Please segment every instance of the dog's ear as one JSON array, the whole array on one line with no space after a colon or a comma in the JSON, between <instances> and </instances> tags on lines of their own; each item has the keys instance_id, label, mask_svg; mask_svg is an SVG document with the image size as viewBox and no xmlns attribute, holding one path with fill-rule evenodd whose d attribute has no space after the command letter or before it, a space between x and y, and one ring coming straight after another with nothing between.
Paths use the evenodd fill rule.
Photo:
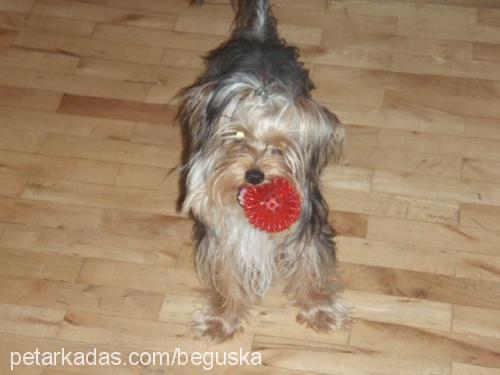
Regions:
<instances>
[{"instance_id":1,"label":"dog's ear","mask_svg":"<svg viewBox=\"0 0 500 375\"><path fill-rule=\"evenodd\" d=\"M310 99L305 98L300 100L298 104L299 112L302 118L305 137L305 144L306 158L308 170L311 174L310 178L315 179L319 176L323 168L329 160L338 161L342 154L343 146L345 138L345 132L344 128L336 115L329 111L326 107L322 106Z\"/></svg>"},{"instance_id":2,"label":"dog's ear","mask_svg":"<svg viewBox=\"0 0 500 375\"><path fill-rule=\"evenodd\" d=\"M345 129L340 121L337 116L325 107L319 106L320 110L323 114L323 116L326 120L324 125L328 128L330 133L328 139L326 146L326 156L334 161L339 161L342 155L346 136L345 135Z\"/></svg>"},{"instance_id":3,"label":"dog's ear","mask_svg":"<svg viewBox=\"0 0 500 375\"><path fill-rule=\"evenodd\" d=\"M217 83L214 81L200 85L195 85L187 89L183 94L183 98L179 114L180 120L184 129L189 135L191 152L196 152L200 150L203 144L209 137L212 130L211 121L212 113L210 104L213 98L214 92L214 88Z\"/></svg>"}]
</instances>

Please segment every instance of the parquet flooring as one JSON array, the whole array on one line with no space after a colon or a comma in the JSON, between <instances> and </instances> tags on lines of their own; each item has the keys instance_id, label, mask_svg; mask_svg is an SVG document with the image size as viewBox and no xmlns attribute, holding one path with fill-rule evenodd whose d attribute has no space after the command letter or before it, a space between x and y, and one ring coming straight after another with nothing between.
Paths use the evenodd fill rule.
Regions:
<instances>
[{"instance_id":1,"label":"parquet flooring","mask_svg":"<svg viewBox=\"0 0 500 375\"><path fill-rule=\"evenodd\" d=\"M186 0L0 0L0 370L10 375L9 352L70 350L131 351L173 351L242 350L262 353L262 367L216 367L213 374L450 375L500 375L500 0L274 0L282 36L297 44L317 86L314 96L338 115L345 124L349 138L342 164L327 166L322 184L338 234L340 269L346 284L345 298L353 308L353 330L322 336L295 324L295 312L275 287L255 310L244 334L219 347L209 348L187 336L186 325L199 302L200 287L191 264L190 220L176 212L177 175L167 173L180 161L181 145L179 128L174 121L178 103L174 94L193 81L203 68L201 56L226 38L233 16L228 0L210 0L201 8L189 8ZM93 366L78 367L18 366L14 374L51 375L129 374L148 375L203 373L201 367L126 366L119 367Z\"/></svg>"}]
</instances>

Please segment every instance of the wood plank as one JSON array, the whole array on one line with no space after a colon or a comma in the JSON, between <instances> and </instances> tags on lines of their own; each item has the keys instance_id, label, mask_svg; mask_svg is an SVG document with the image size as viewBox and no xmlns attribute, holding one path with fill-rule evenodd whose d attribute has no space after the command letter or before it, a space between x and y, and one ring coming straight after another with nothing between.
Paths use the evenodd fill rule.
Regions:
<instances>
[{"instance_id":1,"label":"wood plank","mask_svg":"<svg viewBox=\"0 0 500 375\"><path fill-rule=\"evenodd\" d=\"M183 88L179 85L154 85L150 87L150 89L146 101L148 103L165 105L166 103L169 105L175 105L179 103L179 96Z\"/></svg>"},{"instance_id":2,"label":"wood plank","mask_svg":"<svg viewBox=\"0 0 500 375\"><path fill-rule=\"evenodd\" d=\"M14 107L15 108L53 112L57 109L62 98L62 94L60 93L44 90L40 90L21 88L4 86L0 86L0 106Z\"/></svg>"},{"instance_id":3,"label":"wood plank","mask_svg":"<svg viewBox=\"0 0 500 375\"><path fill-rule=\"evenodd\" d=\"M500 282L500 256L491 256L468 253L458 253L457 255L456 276L458 277L492 281L495 282Z\"/></svg>"},{"instance_id":4,"label":"wood plank","mask_svg":"<svg viewBox=\"0 0 500 375\"><path fill-rule=\"evenodd\" d=\"M39 151L44 141L45 137L44 133L32 131L24 130L11 129L7 128L0 128L0 150L7 150L25 152L35 152Z\"/></svg>"},{"instance_id":5,"label":"wood plank","mask_svg":"<svg viewBox=\"0 0 500 375\"><path fill-rule=\"evenodd\" d=\"M15 174L48 178L57 178L85 182L104 184L112 184L118 172L119 164L99 161L99 162L90 160L69 158L48 156L37 154L24 153L7 151L0 151L0 172L10 174Z\"/></svg>"},{"instance_id":6,"label":"wood plank","mask_svg":"<svg viewBox=\"0 0 500 375\"><path fill-rule=\"evenodd\" d=\"M46 254L30 251L24 251L17 249L6 248L2 247L0 253L2 257L2 261L0 265L0 275L27 277L41 279L48 279L60 281L66 281L70 282L75 280L83 263L83 259L78 257L53 254Z\"/></svg>"},{"instance_id":7,"label":"wood plank","mask_svg":"<svg viewBox=\"0 0 500 375\"><path fill-rule=\"evenodd\" d=\"M110 314L119 317L132 317L140 319L156 319L158 315L164 295L157 293L129 289L70 283L66 282L6 276L0 276L0 303L13 304L24 306L42 307L60 310L74 309L79 311L98 312Z\"/></svg>"},{"instance_id":8,"label":"wood plank","mask_svg":"<svg viewBox=\"0 0 500 375\"><path fill-rule=\"evenodd\" d=\"M500 311L467 306L454 306L453 311L453 332L466 333L473 334L500 339L500 322L498 318Z\"/></svg>"},{"instance_id":9,"label":"wood plank","mask_svg":"<svg viewBox=\"0 0 500 375\"><path fill-rule=\"evenodd\" d=\"M161 61L162 65L175 68L200 69L204 67L203 59L204 53L195 51L181 49L167 48L166 49Z\"/></svg>"},{"instance_id":10,"label":"wood plank","mask_svg":"<svg viewBox=\"0 0 500 375\"><path fill-rule=\"evenodd\" d=\"M0 127L22 129L66 135L116 139L129 139L133 131L134 124L128 121L112 120L103 118L72 115L68 115L60 113L52 113L12 108L2 107L0 111Z\"/></svg>"},{"instance_id":11,"label":"wood plank","mask_svg":"<svg viewBox=\"0 0 500 375\"><path fill-rule=\"evenodd\" d=\"M354 327L351 338L351 345L358 346L370 350L374 348L383 352L388 351L406 358L420 359L436 363L447 364L451 361L490 366L498 366L499 362L498 356L499 340L477 336L460 334L428 329L413 328L376 322L358 321Z\"/></svg>"},{"instance_id":12,"label":"wood plank","mask_svg":"<svg viewBox=\"0 0 500 375\"><path fill-rule=\"evenodd\" d=\"M177 126L154 124L140 122L135 125L133 133L130 139L133 142L145 144L166 146L173 149L178 150L179 154L181 153L181 149L183 144L181 127ZM176 157L173 158L175 161Z\"/></svg>"},{"instance_id":13,"label":"wood plank","mask_svg":"<svg viewBox=\"0 0 500 375\"><path fill-rule=\"evenodd\" d=\"M391 55L389 51L354 49L350 49L346 47L329 48L321 46L302 45L300 49L301 53L301 60L308 63L327 65L348 66L352 67L376 69L388 69L390 66L390 61Z\"/></svg>"},{"instance_id":14,"label":"wood plank","mask_svg":"<svg viewBox=\"0 0 500 375\"><path fill-rule=\"evenodd\" d=\"M425 329L433 329L449 331L452 320L452 305L443 303L425 301L410 298L389 296L348 290L344 292L344 296L347 302L355 307L352 312L352 318L396 324Z\"/></svg>"},{"instance_id":15,"label":"wood plank","mask_svg":"<svg viewBox=\"0 0 500 375\"><path fill-rule=\"evenodd\" d=\"M65 312L60 310L55 310L25 306L20 306L4 304L0 304L0 332L11 334L24 334L29 330L30 336L39 337L55 337L57 333L59 324L63 321Z\"/></svg>"},{"instance_id":16,"label":"wood plank","mask_svg":"<svg viewBox=\"0 0 500 375\"><path fill-rule=\"evenodd\" d=\"M102 140L88 137L75 137L55 135L48 135L40 151L43 155L67 157L70 158L80 158L118 163L122 162L126 162L130 164L136 164L166 168L174 166L179 163L182 151L179 144L175 148L176 143L174 139L168 147L153 145L140 144L119 140ZM173 128L171 134L179 133L179 128Z\"/></svg>"},{"instance_id":17,"label":"wood plank","mask_svg":"<svg viewBox=\"0 0 500 375\"><path fill-rule=\"evenodd\" d=\"M386 90L384 98L384 108L401 108L401 106L415 106L451 114L458 116L477 116L478 113L486 117L500 118L500 112L495 106L498 100L496 97L474 97L462 95L435 94L431 91L427 96L416 93L405 91L400 91Z\"/></svg>"},{"instance_id":18,"label":"wood plank","mask_svg":"<svg viewBox=\"0 0 500 375\"><path fill-rule=\"evenodd\" d=\"M394 35L396 26L397 19L393 17L352 16L340 18L339 24L339 15L337 14L337 25L331 27L329 31L325 30L323 34L322 46L361 53L379 53L399 54L397 53L453 58L472 59L474 51L474 43L470 42L452 39L437 39L430 37L419 37L404 35Z\"/></svg>"},{"instance_id":19,"label":"wood plank","mask_svg":"<svg viewBox=\"0 0 500 375\"><path fill-rule=\"evenodd\" d=\"M451 136L442 138L441 144L440 153L448 155L459 155L467 158L488 159L500 161L500 140L490 139L484 139L465 137L458 137Z\"/></svg>"},{"instance_id":20,"label":"wood plank","mask_svg":"<svg viewBox=\"0 0 500 375\"><path fill-rule=\"evenodd\" d=\"M84 263L78 278L78 282L83 283L115 287L126 286L134 289L162 293L166 293L169 295L186 295L199 294L202 289L193 270L173 268L161 265L143 264L93 259L86 259Z\"/></svg>"},{"instance_id":21,"label":"wood plank","mask_svg":"<svg viewBox=\"0 0 500 375\"><path fill-rule=\"evenodd\" d=\"M401 18L398 23L396 34L399 35L436 38L439 39L450 39L473 42L494 43L500 43L500 38L495 27L476 24L455 24L448 22L436 23L438 22L427 22L421 19Z\"/></svg>"},{"instance_id":22,"label":"wood plank","mask_svg":"<svg viewBox=\"0 0 500 375\"><path fill-rule=\"evenodd\" d=\"M277 7L286 7L293 8L299 10L299 9L322 10L326 10L326 6L325 1L321 0L311 0L306 3L302 1L298 0L277 0L276 3Z\"/></svg>"},{"instance_id":23,"label":"wood plank","mask_svg":"<svg viewBox=\"0 0 500 375\"><path fill-rule=\"evenodd\" d=\"M406 214L406 218L413 220L453 224L457 224L459 216L459 206L457 202L443 200L414 198L407 198L409 202L408 210Z\"/></svg>"},{"instance_id":24,"label":"wood plank","mask_svg":"<svg viewBox=\"0 0 500 375\"><path fill-rule=\"evenodd\" d=\"M366 106L347 104L342 104L337 102L326 106L339 116L344 123L378 127L383 128L435 133L442 134L463 134L465 126L465 121L462 116L437 110L398 99L392 98L390 102L386 98L385 103L385 108L371 108Z\"/></svg>"},{"instance_id":25,"label":"wood plank","mask_svg":"<svg viewBox=\"0 0 500 375\"><path fill-rule=\"evenodd\" d=\"M408 197L383 193L347 190L347 186L345 189L329 188L323 189L326 193L326 199L332 209L343 211L386 216L431 222L437 222L451 224L458 224L459 204L457 202Z\"/></svg>"},{"instance_id":26,"label":"wood plank","mask_svg":"<svg viewBox=\"0 0 500 375\"><path fill-rule=\"evenodd\" d=\"M471 84L469 79L461 78L447 77L429 74L425 76L372 69L363 69L347 67L318 65L315 67L313 76L321 79L318 83L319 87L327 83L333 85L336 83L340 87L350 88L359 86L374 92L382 88L393 91L409 91L412 93L420 95L430 89L436 94L459 95L467 95L471 89Z\"/></svg>"},{"instance_id":27,"label":"wood plank","mask_svg":"<svg viewBox=\"0 0 500 375\"><path fill-rule=\"evenodd\" d=\"M156 190L172 189L173 187L178 185L179 176L177 171L172 168L164 168L135 165L125 165L121 167L115 180L115 185L121 187L129 187ZM175 198L175 206L177 206L179 196Z\"/></svg>"},{"instance_id":28,"label":"wood plank","mask_svg":"<svg viewBox=\"0 0 500 375\"><path fill-rule=\"evenodd\" d=\"M469 137L492 139L500 140L500 122L498 119L494 119L481 117L468 117L465 128L465 135Z\"/></svg>"},{"instance_id":29,"label":"wood plank","mask_svg":"<svg viewBox=\"0 0 500 375\"><path fill-rule=\"evenodd\" d=\"M127 235L135 237L154 238L160 238L165 241L171 241L177 243L188 241L191 236L191 228L193 224L190 219L185 218L131 211L111 210L105 210L100 225L100 229L110 234Z\"/></svg>"},{"instance_id":30,"label":"wood plank","mask_svg":"<svg viewBox=\"0 0 500 375\"><path fill-rule=\"evenodd\" d=\"M319 343L262 335L256 335L253 345L252 350L262 353L263 362L272 366L295 370L307 370L327 374L343 375L354 374L367 375L377 373L388 375L406 374L411 375L444 375L449 374L449 364L436 363L418 358L411 358L394 355L384 352L371 352L354 345L346 346Z\"/></svg>"},{"instance_id":31,"label":"wood plank","mask_svg":"<svg viewBox=\"0 0 500 375\"><path fill-rule=\"evenodd\" d=\"M341 86L337 86L333 84L325 83L321 83L320 79L316 78L313 78L314 81L320 81L320 84L314 92L314 98L322 102L329 103L335 102L335 104L353 104L365 106L369 108L378 108L382 106L384 92L383 88L375 89L367 89L359 85Z\"/></svg>"},{"instance_id":32,"label":"wood plank","mask_svg":"<svg viewBox=\"0 0 500 375\"><path fill-rule=\"evenodd\" d=\"M4 11L17 12L23 13L24 12L29 12L33 5L35 1L36 0L3 0L0 6L0 10Z\"/></svg>"},{"instance_id":33,"label":"wood plank","mask_svg":"<svg viewBox=\"0 0 500 375\"><path fill-rule=\"evenodd\" d=\"M334 12L342 12L346 11L355 15L390 16L405 19L424 21L433 21L438 24L444 21L451 23L460 25L475 24L477 19L477 11L473 8L467 7L453 6L449 4L438 5L432 4L422 4L410 2L391 1L387 1L382 4L374 4L373 2L365 0L359 0L347 3L334 1L331 5L330 10Z\"/></svg>"},{"instance_id":34,"label":"wood plank","mask_svg":"<svg viewBox=\"0 0 500 375\"><path fill-rule=\"evenodd\" d=\"M370 240L341 236L337 236L335 240L338 248L338 257L341 262L347 262L372 266L376 266L424 272L447 275L455 275L455 252L437 247L418 246L412 245L394 243L383 241Z\"/></svg>"},{"instance_id":35,"label":"wood plank","mask_svg":"<svg viewBox=\"0 0 500 375\"><path fill-rule=\"evenodd\" d=\"M153 85L172 85L180 88L192 84L200 74L199 69L188 69L179 67L173 68L165 66L152 65L92 58L81 58L75 73L79 75L104 78L129 82L143 83Z\"/></svg>"},{"instance_id":36,"label":"wood plank","mask_svg":"<svg viewBox=\"0 0 500 375\"><path fill-rule=\"evenodd\" d=\"M373 175L373 180L372 187L373 191L422 198L432 197L432 199L470 203L478 203L494 205L500 205L500 191L498 184L438 176L428 176L406 173L401 173L385 171L375 171Z\"/></svg>"},{"instance_id":37,"label":"wood plank","mask_svg":"<svg viewBox=\"0 0 500 375\"><path fill-rule=\"evenodd\" d=\"M80 207L69 205L60 205L52 203L48 204L44 202L40 202L28 200L7 198L0 197L0 221L26 225L31 225L58 228L74 229L91 230L96 228L101 219L102 211L98 209L94 209L86 207Z\"/></svg>"},{"instance_id":38,"label":"wood plank","mask_svg":"<svg viewBox=\"0 0 500 375\"><path fill-rule=\"evenodd\" d=\"M52 34L60 34L78 36L90 36L95 26L94 22L89 22L56 17L37 15L33 14L25 15L20 13L2 12L0 15L0 27L3 29L19 31L37 31Z\"/></svg>"},{"instance_id":39,"label":"wood plank","mask_svg":"<svg viewBox=\"0 0 500 375\"><path fill-rule=\"evenodd\" d=\"M25 250L45 254L54 254L70 256L87 257L120 261L128 261L143 264L174 265L176 260L176 255L180 244L170 243L163 238L143 238L89 231L64 230L51 228L31 227L10 224L5 231L0 240L0 246Z\"/></svg>"},{"instance_id":40,"label":"wood plank","mask_svg":"<svg viewBox=\"0 0 500 375\"><path fill-rule=\"evenodd\" d=\"M373 127L358 125L345 125L346 135L349 143L349 147L371 147L376 146L379 138L380 131L377 127Z\"/></svg>"},{"instance_id":41,"label":"wood plank","mask_svg":"<svg viewBox=\"0 0 500 375\"><path fill-rule=\"evenodd\" d=\"M484 8L480 8L477 15L478 21L477 23L481 25L485 25L497 27L500 27L500 10L498 9Z\"/></svg>"},{"instance_id":42,"label":"wood plank","mask_svg":"<svg viewBox=\"0 0 500 375\"><path fill-rule=\"evenodd\" d=\"M116 99L141 101L145 99L150 88L149 84L130 82L124 82L108 79L78 76L75 75L7 67L0 67L0 85L13 86L31 89L51 90L52 91L76 95L83 95Z\"/></svg>"},{"instance_id":43,"label":"wood plank","mask_svg":"<svg viewBox=\"0 0 500 375\"><path fill-rule=\"evenodd\" d=\"M66 73L70 73L74 72L78 63L78 57L54 53L49 53L41 51L27 50L12 47L10 48L4 48L0 49L0 66L15 67L29 69L34 69L43 70Z\"/></svg>"},{"instance_id":44,"label":"wood plank","mask_svg":"<svg viewBox=\"0 0 500 375\"><path fill-rule=\"evenodd\" d=\"M150 28L173 29L177 15L174 13L149 12L144 10L112 7L105 4L95 4L84 2L57 0L43 0L37 2L31 13L34 14L59 17L71 19L89 21L100 23L120 24L137 26Z\"/></svg>"},{"instance_id":45,"label":"wood plank","mask_svg":"<svg viewBox=\"0 0 500 375\"><path fill-rule=\"evenodd\" d=\"M455 363L455 361L452 365L452 375L500 375L500 368L494 368L475 365L472 365L460 363Z\"/></svg>"},{"instance_id":46,"label":"wood plank","mask_svg":"<svg viewBox=\"0 0 500 375\"><path fill-rule=\"evenodd\" d=\"M481 60L500 61L500 45L491 43L474 43L473 56L476 59Z\"/></svg>"},{"instance_id":47,"label":"wood plank","mask_svg":"<svg viewBox=\"0 0 500 375\"><path fill-rule=\"evenodd\" d=\"M144 28L126 26L110 25L101 24L96 26L93 36L96 39L109 42L123 42L139 44L145 46L142 48L155 48L162 47L183 49L203 52L214 48L224 41L224 37L210 35L183 33L167 30L150 29Z\"/></svg>"},{"instance_id":48,"label":"wood plank","mask_svg":"<svg viewBox=\"0 0 500 375\"><path fill-rule=\"evenodd\" d=\"M394 54L391 63L390 70L395 72L410 73L424 75L440 75L454 77L463 77L487 80L497 80L500 76L500 71L496 62L490 61L446 58L430 56L423 56L412 54Z\"/></svg>"},{"instance_id":49,"label":"wood plank","mask_svg":"<svg viewBox=\"0 0 500 375\"><path fill-rule=\"evenodd\" d=\"M140 3L140 9L144 10L148 10L164 12L169 11L176 12L187 11L189 6L190 5L181 0L150 0L146 3ZM108 0L107 4L112 6L137 9L138 5L136 1L132 0Z\"/></svg>"},{"instance_id":50,"label":"wood plank","mask_svg":"<svg viewBox=\"0 0 500 375\"><path fill-rule=\"evenodd\" d=\"M452 250L466 251L476 253L490 255L498 255L498 248L497 235L481 227L470 227L439 223L431 223L403 220L395 218L371 216L369 219L367 237L369 239L425 246L434 246L438 243L441 248ZM426 234L424 237L422 233Z\"/></svg>"},{"instance_id":51,"label":"wood plank","mask_svg":"<svg viewBox=\"0 0 500 375\"><path fill-rule=\"evenodd\" d=\"M115 187L59 180L36 178L31 178L28 183L26 188L23 193L23 198L70 204L107 208L131 210L174 215L178 214L176 205L179 197L179 189L177 176L168 176L161 190L148 190L136 188L124 187Z\"/></svg>"},{"instance_id":52,"label":"wood plank","mask_svg":"<svg viewBox=\"0 0 500 375\"><path fill-rule=\"evenodd\" d=\"M355 40L357 36L367 36L371 39L377 39L376 36L389 37L395 34L397 21L395 17L387 16L380 16L372 14L351 14L347 12L328 12L324 17L323 22L310 20L308 25L315 24L323 24L324 32L323 34L322 45L331 46L336 46L340 39L349 43L353 39ZM350 44L359 47L355 43ZM341 41L339 45L344 46Z\"/></svg>"},{"instance_id":53,"label":"wood plank","mask_svg":"<svg viewBox=\"0 0 500 375\"><path fill-rule=\"evenodd\" d=\"M492 232L500 233L500 207L494 206L472 204L462 203L460 207L460 221L462 225L472 226L485 228Z\"/></svg>"},{"instance_id":54,"label":"wood plank","mask_svg":"<svg viewBox=\"0 0 500 375\"><path fill-rule=\"evenodd\" d=\"M439 153L442 135L430 133L414 131L410 131L382 128L380 131L377 146L381 148L392 148L411 151L415 151L425 153Z\"/></svg>"},{"instance_id":55,"label":"wood plank","mask_svg":"<svg viewBox=\"0 0 500 375\"><path fill-rule=\"evenodd\" d=\"M330 214L330 221L335 230L338 235L349 237L359 237L363 238L366 237L367 226L368 222L368 216L366 215L347 212L331 211Z\"/></svg>"},{"instance_id":56,"label":"wood plank","mask_svg":"<svg viewBox=\"0 0 500 375\"><path fill-rule=\"evenodd\" d=\"M17 32L9 30L6 30L0 29L0 48L3 48L10 47L17 36Z\"/></svg>"},{"instance_id":57,"label":"wood plank","mask_svg":"<svg viewBox=\"0 0 500 375\"><path fill-rule=\"evenodd\" d=\"M497 80L491 79L484 79L480 80L474 80L471 86L471 96L474 98L482 98L490 100L498 100L500 96L500 84ZM498 64L488 64L491 68L490 71L495 70ZM495 74L495 72L491 73L487 70L485 70L485 74ZM489 67L486 65L485 69Z\"/></svg>"},{"instance_id":58,"label":"wood plank","mask_svg":"<svg viewBox=\"0 0 500 375\"><path fill-rule=\"evenodd\" d=\"M69 36L53 35L39 33L27 32L22 31L17 36L13 44L17 47L52 52L56 52L78 57L80 56L104 58L143 63L158 63L163 55L163 49L158 47L128 43L124 43L83 38Z\"/></svg>"},{"instance_id":59,"label":"wood plank","mask_svg":"<svg viewBox=\"0 0 500 375\"><path fill-rule=\"evenodd\" d=\"M5 196L20 196L24 190L27 184L28 178L24 176L12 175L10 174L0 173L0 195Z\"/></svg>"},{"instance_id":60,"label":"wood plank","mask_svg":"<svg viewBox=\"0 0 500 375\"><path fill-rule=\"evenodd\" d=\"M450 155L422 153L413 151L389 148L361 147L349 146L346 150L344 163L350 166L368 169L381 169L398 172L407 172L432 175L452 177L461 177L462 161L461 157L450 151Z\"/></svg>"},{"instance_id":61,"label":"wood plank","mask_svg":"<svg viewBox=\"0 0 500 375\"><path fill-rule=\"evenodd\" d=\"M351 190L348 185L343 188L323 188L325 196L330 208L339 211L354 212L366 214L381 215L385 215L404 218L409 208L409 204L406 198L390 194L372 192L357 190Z\"/></svg>"},{"instance_id":62,"label":"wood plank","mask_svg":"<svg viewBox=\"0 0 500 375\"><path fill-rule=\"evenodd\" d=\"M500 297L500 284L488 281L467 279L444 275L440 275L418 272L376 267L360 266L359 290L366 292L385 294L403 297L415 298L439 302L457 304L487 308L496 309L500 306L499 295Z\"/></svg>"},{"instance_id":63,"label":"wood plank","mask_svg":"<svg viewBox=\"0 0 500 375\"><path fill-rule=\"evenodd\" d=\"M367 169L336 165L332 165L330 164L325 167L320 178L323 184L323 189L327 197L331 196L328 189L335 188L363 191L369 191L370 189L373 171Z\"/></svg>"},{"instance_id":64,"label":"wood plank","mask_svg":"<svg viewBox=\"0 0 500 375\"><path fill-rule=\"evenodd\" d=\"M463 166L462 175L463 179L490 182L496 183L500 182L500 162L496 161L485 160L477 159L472 159L466 158L463 162Z\"/></svg>"},{"instance_id":65,"label":"wood plank","mask_svg":"<svg viewBox=\"0 0 500 375\"><path fill-rule=\"evenodd\" d=\"M166 124L170 124L177 111L177 107L173 106L121 100L72 95L65 95L63 97L57 112L75 115L90 116L111 119Z\"/></svg>"}]
</instances>

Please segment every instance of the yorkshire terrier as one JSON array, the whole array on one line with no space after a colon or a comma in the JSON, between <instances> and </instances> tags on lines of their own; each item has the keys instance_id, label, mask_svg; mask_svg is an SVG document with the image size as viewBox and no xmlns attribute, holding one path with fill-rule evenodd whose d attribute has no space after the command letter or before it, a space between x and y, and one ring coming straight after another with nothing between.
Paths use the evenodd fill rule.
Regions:
<instances>
[{"instance_id":1,"label":"yorkshire terrier","mask_svg":"<svg viewBox=\"0 0 500 375\"><path fill-rule=\"evenodd\" d=\"M308 72L299 60L298 48L288 45L277 33L277 21L272 12L268 0L233 0L236 16L230 38L206 57L206 69L197 82L185 90L179 115L183 128L189 138L189 151L184 165L185 193L183 209L194 218L195 266L201 283L210 290L208 302L204 309L196 313L191 325L197 337L216 343L230 339L243 328L243 322L248 318L250 306L262 297L275 278L285 282L284 291L299 309L297 321L319 332L327 332L349 325L348 311L339 295L339 280L335 271L335 257L334 231L328 221L328 207L320 192L319 181L320 173L330 158L336 159L340 155L344 138L344 129L336 116L311 98L310 92L314 87ZM285 231L271 234L257 229L248 222L238 198L248 187L267 183L274 177L283 177L290 181L299 193L302 203L299 220Z\"/></svg>"}]
</instances>

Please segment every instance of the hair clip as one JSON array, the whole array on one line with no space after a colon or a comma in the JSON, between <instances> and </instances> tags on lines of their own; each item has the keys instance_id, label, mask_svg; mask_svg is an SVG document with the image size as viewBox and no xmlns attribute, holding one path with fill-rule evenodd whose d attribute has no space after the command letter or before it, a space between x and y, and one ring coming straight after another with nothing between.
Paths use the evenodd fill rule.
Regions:
<instances>
[{"instance_id":1,"label":"hair clip","mask_svg":"<svg viewBox=\"0 0 500 375\"><path fill-rule=\"evenodd\" d=\"M265 100L267 100L270 94L267 89L263 87L260 87L255 90L255 94L258 96L260 96Z\"/></svg>"}]
</instances>

